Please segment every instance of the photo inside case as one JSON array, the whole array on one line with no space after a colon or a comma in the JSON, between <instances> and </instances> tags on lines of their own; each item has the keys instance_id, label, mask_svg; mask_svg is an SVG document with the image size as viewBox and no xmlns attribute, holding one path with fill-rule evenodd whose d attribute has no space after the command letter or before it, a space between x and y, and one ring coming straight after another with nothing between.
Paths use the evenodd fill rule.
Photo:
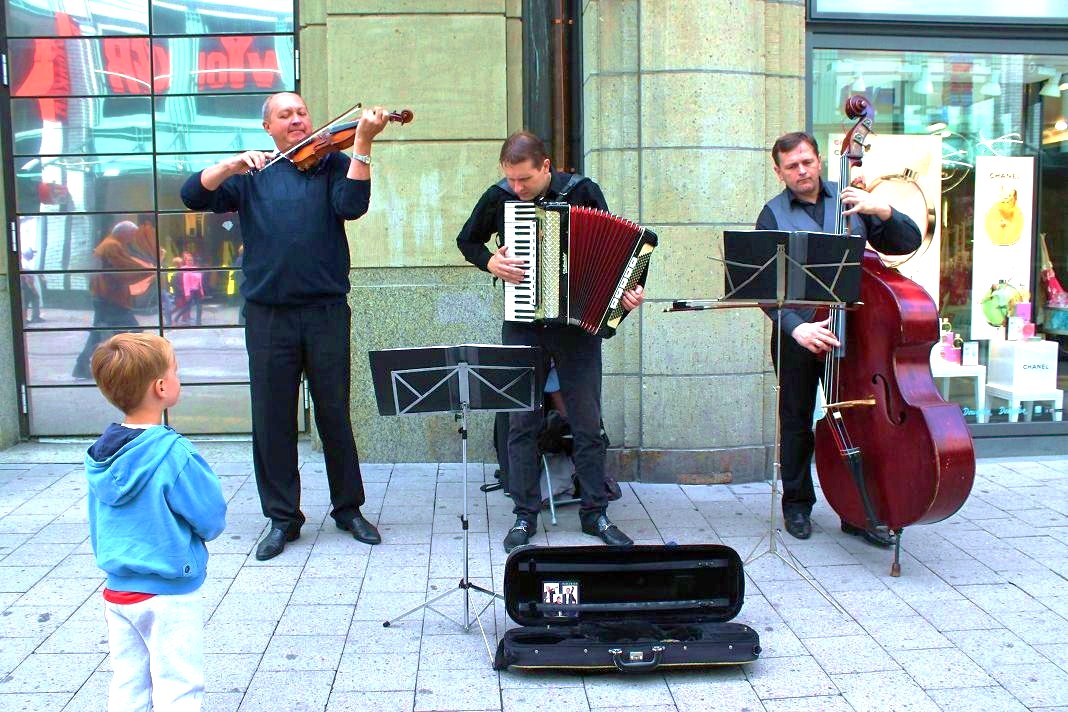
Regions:
<instances>
[{"instance_id":1,"label":"photo inside case","mask_svg":"<svg viewBox=\"0 0 1068 712\"><path fill-rule=\"evenodd\" d=\"M542 603L547 605L550 615L559 618L578 617L577 607L580 602L579 582L575 581L544 581L542 585Z\"/></svg>"}]
</instances>

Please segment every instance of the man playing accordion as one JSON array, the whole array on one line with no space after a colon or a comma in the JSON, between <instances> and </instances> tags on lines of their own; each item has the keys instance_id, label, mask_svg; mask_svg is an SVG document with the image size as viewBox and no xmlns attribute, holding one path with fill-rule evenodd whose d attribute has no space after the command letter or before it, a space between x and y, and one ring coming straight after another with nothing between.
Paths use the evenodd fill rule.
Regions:
<instances>
[{"instance_id":1,"label":"man playing accordion","mask_svg":"<svg viewBox=\"0 0 1068 712\"><path fill-rule=\"evenodd\" d=\"M629 546L634 542L606 517L607 499L605 484L605 447L600 435L601 414L602 338L577 326L558 323L504 321L502 329L502 344L540 346L544 360L554 359L574 438L574 460L581 490L581 531L614 546ZM589 178L553 170L543 142L531 133L522 131L512 134L503 144L499 160L505 179L485 190L457 237L457 244L467 261L510 284L520 284L526 273L527 259L510 255L505 245L492 252L486 246L492 235L505 236L505 203L509 201L560 202L607 211L607 205L599 186ZM536 437L542 424L541 412L513 412L509 418L508 441L509 488L514 502L515 523L503 541L505 551L527 544L536 531L542 501ZM623 291L620 304L628 311L639 307L645 298L642 286Z\"/></svg>"}]
</instances>

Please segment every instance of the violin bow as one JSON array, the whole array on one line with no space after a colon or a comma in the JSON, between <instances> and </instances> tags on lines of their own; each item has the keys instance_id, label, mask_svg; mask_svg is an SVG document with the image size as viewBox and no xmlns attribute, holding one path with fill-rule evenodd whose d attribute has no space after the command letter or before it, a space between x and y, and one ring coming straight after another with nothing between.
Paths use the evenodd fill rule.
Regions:
<instances>
[{"instance_id":1,"label":"violin bow","mask_svg":"<svg viewBox=\"0 0 1068 712\"><path fill-rule=\"evenodd\" d=\"M327 131L332 127L362 108L362 104L358 101L357 103L305 138L289 148L284 152L279 153L258 172L262 172L283 158L286 158L293 153L310 142L315 140L323 133Z\"/></svg>"}]
</instances>

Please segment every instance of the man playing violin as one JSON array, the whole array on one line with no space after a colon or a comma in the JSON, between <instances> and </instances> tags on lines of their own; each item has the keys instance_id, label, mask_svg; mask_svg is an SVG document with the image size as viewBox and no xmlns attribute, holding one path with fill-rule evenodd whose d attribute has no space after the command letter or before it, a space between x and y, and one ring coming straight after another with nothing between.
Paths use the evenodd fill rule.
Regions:
<instances>
[{"instance_id":1,"label":"man playing violin","mask_svg":"<svg viewBox=\"0 0 1068 712\"><path fill-rule=\"evenodd\" d=\"M554 359L574 439L573 454L581 492L580 518L583 532L614 546L628 546L634 542L605 516L608 502L605 483L605 449L601 434L601 337L592 335L575 325L503 322L502 344L540 346L544 359ZM485 190L457 238L457 245L467 261L505 281L519 284L525 275L527 259L509 255L504 245L492 252L485 246L494 233L504 239L504 203L511 200L563 202L607 211L606 201L598 185L589 178L553 170L543 142L536 135L522 131L513 134L503 143L499 161L505 179ZM541 497L537 439L542 420L541 412L517 412L510 414L508 432L508 482L514 502L515 523L503 542L505 551L527 544L536 532ZM642 286L623 292L622 302L627 311L637 308L645 300Z\"/></svg>"},{"instance_id":2,"label":"man playing violin","mask_svg":"<svg viewBox=\"0 0 1068 712\"><path fill-rule=\"evenodd\" d=\"M782 507L786 530L795 538L806 539L811 535L810 515L815 501L811 467L815 440L812 427L817 392L824 367L820 356L840 345L827 321L813 322L815 309L783 308L781 325L782 335L773 331L771 346L772 359L776 358L778 340L783 334L781 349L781 363L775 364L780 377L780 410L781 427L780 454L783 491ZM784 190L766 203L756 221L756 230L769 230L834 232L838 185L821 179L822 164L816 140L805 132L791 132L778 138L772 148L775 174L784 185ZM885 254L900 255L915 251L921 244L920 231L911 219L863 189L863 183L855 182L841 191L841 201L853 234L865 237L874 248ZM861 529L842 521L842 530L879 546L890 546L892 541L886 532ZM765 309L774 327L777 322L778 309Z\"/></svg>"},{"instance_id":3,"label":"man playing violin","mask_svg":"<svg viewBox=\"0 0 1068 712\"><path fill-rule=\"evenodd\" d=\"M300 482L297 464L297 397L302 372L307 374L317 427L322 440L335 524L368 545L381 542L379 532L360 512L365 496L350 417L350 310L348 303L350 256L343 221L359 219L369 208L372 141L388 122L386 109L364 109L355 133L352 159L340 152L325 154L317 164L303 171L287 160L279 160L265 169L273 154L251 150L226 159L188 178L180 193L189 210L239 213L243 247L242 264L246 346L249 360L255 474L263 513L271 520L271 529L257 546L256 559L266 560L281 554L287 542L297 539L305 519L300 509ZM280 153L292 148L314 133L305 101L295 93L272 94L263 104L263 126Z\"/></svg>"}]
</instances>

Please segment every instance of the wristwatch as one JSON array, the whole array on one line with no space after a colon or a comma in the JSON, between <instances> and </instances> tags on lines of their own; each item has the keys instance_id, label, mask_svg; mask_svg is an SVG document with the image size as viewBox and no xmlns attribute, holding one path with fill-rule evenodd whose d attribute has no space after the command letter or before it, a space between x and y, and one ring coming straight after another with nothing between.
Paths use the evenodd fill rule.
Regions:
<instances>
[{"instance_id":1,"label":"wristwatch","mask_svg":"<svg viewBox=\"0 0 1068 712\"><path fill-rule=\"evenodd\" d=\"M361 154L357 153L353 153L352 156L353 159L370 166L372 160L370 155Z\"/></svg>"}]
</instances>

